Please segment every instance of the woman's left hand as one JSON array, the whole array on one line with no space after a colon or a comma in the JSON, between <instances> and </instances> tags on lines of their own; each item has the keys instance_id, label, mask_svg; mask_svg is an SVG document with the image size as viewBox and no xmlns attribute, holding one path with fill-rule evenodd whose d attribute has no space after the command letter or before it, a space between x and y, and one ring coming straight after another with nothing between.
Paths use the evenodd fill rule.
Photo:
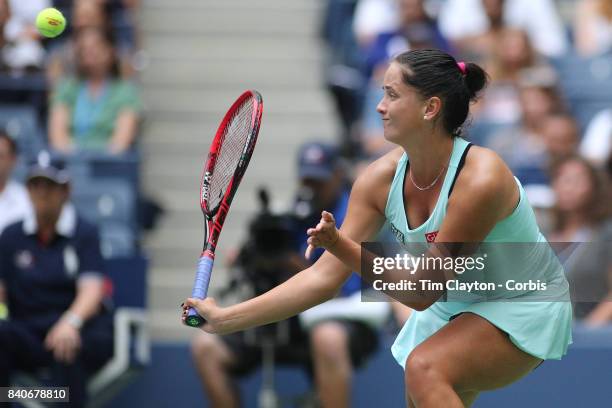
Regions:
<instances>
[{"instance_id":1,"label":"woman's left hand","mask_svg":"<svg viewBox=\"0 0 612 408\"><path fill-rule=\"evenodd\" d=\"M334 215L326 211L323 211L320 221L315 228L310 228L307 230L308 240L307 239L308 246L305 253L305 257L309 259L313 250L318 247L322 247L328 249L332 248L337 242L340 235L338 229L336 228Z\"/></svg>"}]
</instances>

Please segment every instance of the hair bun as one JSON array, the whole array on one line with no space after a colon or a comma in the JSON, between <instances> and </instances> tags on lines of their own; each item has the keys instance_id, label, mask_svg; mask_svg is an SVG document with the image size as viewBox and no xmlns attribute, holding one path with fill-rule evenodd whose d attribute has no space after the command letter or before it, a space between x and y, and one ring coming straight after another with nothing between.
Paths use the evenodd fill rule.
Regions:
<instances>
[{"instance_id":1,"label":"hair bun","mask_svg":"<svg viewBox=\"0 0 612 408\"><path fill-rule=\"evenodd\" d=\"M465 63L465 74L464 76L466 85L468 89L470 95L470 99L475 99L477 95L486 85L488 80L486 72L478 65L473 63Z\"/></svg>"}]
</instances>

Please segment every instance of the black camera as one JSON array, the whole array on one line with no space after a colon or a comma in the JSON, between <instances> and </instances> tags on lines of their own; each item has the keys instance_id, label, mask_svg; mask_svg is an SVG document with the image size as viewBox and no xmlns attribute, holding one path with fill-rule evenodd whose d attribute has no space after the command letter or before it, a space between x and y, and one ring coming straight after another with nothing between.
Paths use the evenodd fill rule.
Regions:
<instances>
[{"instance_id":1,"label":"black camera","mask_svg":"<svg viewBox=\"0 0 612 408\"><path fill-rule=\"evenodd\" d=\"M245 284L251 288L255 296L264 293L288 279L295 273L295 267L291 266L290 257L296 253L295 220L293 216L288 214L273 214L269 208L269 195L265 189L260 188L258 192L260 211L250 223L248 237L246 241L241 248L238 256L234 264L235 275L226 291L231 291L241 284Z\"/></svg>"}]
</instances>

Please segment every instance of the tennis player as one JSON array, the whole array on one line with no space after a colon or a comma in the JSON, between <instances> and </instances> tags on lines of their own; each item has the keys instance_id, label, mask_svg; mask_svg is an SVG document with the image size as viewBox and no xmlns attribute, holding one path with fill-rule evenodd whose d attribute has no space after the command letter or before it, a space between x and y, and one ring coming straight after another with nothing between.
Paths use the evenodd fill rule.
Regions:
<instances>
[{"instance_id":1,"label":"tennis player","mask_svg":"<svg viewBox=\"0 0 612 408\"><path fill-rule=\"evenodd\" d=\"M452 56L437 50L416 50L401 54L392 61L384 77L384 96L377 108L383 119L385 138L400 147L371 164L353 185L347 215L341 228L337 230L332 214L324 211L319 225L308 230L309 240L307 255L318 246L328 250L315 264L281 285L258 297L226 308L218 307L213 299L187 299L185 307L192 306L208 321L203 330L223 334L284 319L331 298L353 271L360 271L361 243L372 239L387 219L400 242L520 242L545 243L522 187L502 160L493 151L472 145L458 135L469 112L469 104L487 84L487 74L476 64L456 61ZM416 310L402 329L392 348L393 355L404 368L408 405L419 407L469 407L480 392L505 386L521 378L547 359L561 359L571 341L571 304L565 301L553 302L530 301L530 292L526 292L522 302L444 302L434 298L406 304ZM561 267L544 273L549 284L567 295L568 289ZM509 279L513 273L512 267L504 267Z\"/></svg>"}]
</instances>

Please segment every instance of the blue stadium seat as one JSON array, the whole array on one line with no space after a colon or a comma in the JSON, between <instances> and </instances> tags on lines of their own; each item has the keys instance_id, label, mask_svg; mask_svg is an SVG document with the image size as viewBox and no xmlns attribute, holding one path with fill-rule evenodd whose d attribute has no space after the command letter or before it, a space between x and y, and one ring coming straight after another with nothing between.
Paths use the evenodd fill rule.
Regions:
<instances>
[{"instance_id":1,"label":"blue stadium seat","mask_svg":"<svg viewBox=\"0 0 612 408\"><path fill-rule=\"evenodd\" d=\"M44 145L41 128L38 120L36 108L26 105L0 105L0 127L4 128L10 136L17 141L21 154L27 157L32 157L45 146Z\"/></svg>"},{"instance_id":2,"label":"blue stadium seat","mask_svg":"<svg viewBox=\"0 0 612 408\"><path fill-rule=\"evenodd\" d=\"M128 182L123 180L109 179L104 180L90 180L83 183L74 183L73 187L72 198L79 212L87 219L102 227L106 224L113 223L126 226L135 232L136 230L136 194Z\"/></svg>"},{"instance_id":3,"label":"blue stadium seat","mask_svg":"<svg viewBox=\"0 0 612 408\"><path fill-rule=\"evenodd\" d=\"M135 250L135 240L134 231L126 225L115 223L105 223L100 226L101 248L103 256L107 259L130 256L134 254Z\"/></svg>"},{"instance_id":4,"label":"blue stadium seat","mask_svg":"<svg viewBox=\"0 0 612 408\"><path fill-rule=\"evenodd\" d=\"M147 259L140 254L128 257L119 257L107 261L107 273L113 284L113 300L115 307L115 316L114 355L110 361L90 378L88 385L88 392L90 396L88 407L93 408L97 407L108 406L108 402L123 388L131 382L132 378L150 364L150 340L147 325L146 300L146 273L148 265Z\"/></svg>"},{"instance_id":5,"label":"blue stadium seat","mask_svg":"<svg viewBox=\"0 0 612 408\"><path fill-rule=\"evenodd\" d=\"M474 121L472 124L468 125L465 131L467 140L477 145L482 146L487 146L489 142L489 138L502 130L511 128L513 126L506 124L502 124L493 122L485 121Z\"/></svg>"},{"instance_id":6,"label":"blue stadium seat","mask_svg":"<svg viewBox=\"0 0 612 408\"><path fill-rule=\"evenodd\" d=\"M91 180L108 180L112 179L127 182L134 192L139 192L139 172L140 156L138 152L132 151L119 155L112 155L106 152L94 151L81 151L75 155L58 155L67 162L71 174L87 182Z\"/></svg>"},{"instance_id":7,"label":"blue stadium seat","mask_svg":"<svg viewBox=\"0 0 612 408\"><path fill-rule=\"evenodd\" d=\"M583 130L594 115L601 110L612 107L612 52L600 56L589 58L583 58L571 55L559 59L553 60L553 64L559 74L561 87L569 104L571 111L575 116Z\"/></svg>"}]
</instances>

